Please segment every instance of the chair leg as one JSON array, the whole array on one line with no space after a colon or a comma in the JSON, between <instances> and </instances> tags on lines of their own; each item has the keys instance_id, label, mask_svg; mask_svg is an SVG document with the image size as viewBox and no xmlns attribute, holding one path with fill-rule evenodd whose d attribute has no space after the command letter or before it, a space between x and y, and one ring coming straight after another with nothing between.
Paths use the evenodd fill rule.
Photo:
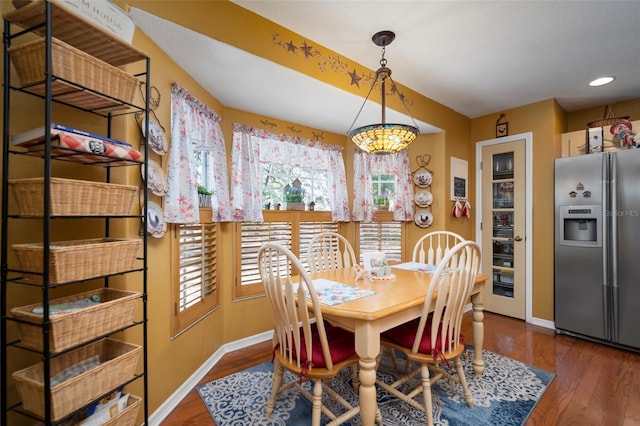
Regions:
<instances>
[{"instance_id":1,"label":"chair leg","mask_svg":"<svg viewBox=\"0 0 640 426\"><path fill-rule=\"evenodd\" d=\"M425 411L428 426L433 426L433 413L432 398L431 387L430 370L426 364L422 364L420 368L421 372L423 397L424 401Z\"/></svg>"},{"instance_id":2,"label":"chair leg","mask_svg":"<svg viewBox=\"0 0 640 426\"><path fill-rule=\"evenodd\" d=\"M358 368L357 364L355 364L351 367L352 369L352 388L357 395L359 394L359 385L360 387L359 376Z\"/></svg>"},{"instance_id":3,"label":"chair leg","mask_svg":"<svg viewBox=\"0 0 640 426\"><path fill-rule=\"evenodd\" d=\"M379 426L383 426L383 419L379 407L377 407L376 410L376 417L375 415L376 424Z\"/></svg>"},{"instance_id":4,"label":"chair leg","mask_svg":"<svg viewBox=\"0 0 640 426\"><path fill-rule=\"evenodd\" d=\"M469 408L473 408L474 404L472 396L468 387L464 370L460 357L456 357L454 361L459 380L464 392L464 398Z\"/></svg>"},{"instance_id":5,"label":"chair leg","mask_svg":"<svg viewBox=\"0 0 640 426\"><path fill-rule=\"evenodd\" d=\"M322 411L322 394L323 390L322 385L322 379L316 379L313 384L312 419L312 426L320 426L320 423Z\"/></svg>"},{"instance_id":6,"label":"chair leg","mask_svg":"<svg viewBox=\"0 0 640 426\"><path fill-rule=\"evenodd\" d=\"M274 408L275 402L277 396L283 380L284 368L277 358L274 361L274 373L272 379L272 389L271 394L267 403L266 412L266 418L270 417Z\"/></svg>"}]
</instances>

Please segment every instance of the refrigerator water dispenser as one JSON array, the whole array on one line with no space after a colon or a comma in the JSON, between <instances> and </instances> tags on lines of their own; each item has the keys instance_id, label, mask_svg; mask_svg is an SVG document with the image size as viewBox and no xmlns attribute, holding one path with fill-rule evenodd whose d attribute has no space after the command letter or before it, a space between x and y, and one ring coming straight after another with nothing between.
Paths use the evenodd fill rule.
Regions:
<instances>
[{"instance_id":1,"label":"refrigerator water dispenser","mask_svg":"<svg viewBox=\"0 0 640 426\"><path fill-rule=\"evenodd\" d=\"M560 237L558 241L560 245L584 247L601 247L601 206L595 206L584 205L580 206L561 206L559 213Z\"/></svg>"}]
</instances>

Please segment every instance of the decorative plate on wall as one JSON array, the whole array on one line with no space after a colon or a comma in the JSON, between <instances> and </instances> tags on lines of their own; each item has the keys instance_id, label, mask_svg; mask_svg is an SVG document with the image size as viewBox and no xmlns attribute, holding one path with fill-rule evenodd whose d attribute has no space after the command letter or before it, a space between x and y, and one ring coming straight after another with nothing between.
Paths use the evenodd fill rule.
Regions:
<instances>
[{"instance_id":1,"label":"decorative plate on wall","mask_svg":"<svg viewBox=\"0 0 640 426\"><path fill-rule=\"evenodd\" d=\"M160 155L165 155L168 151L168 142L164 130L160 124L154 119L150 118L149 121L149 136L148 140L149 146L154 152ZM143 118L140 125L143 136L145 136L146 125L145 124L145 119Z\"/></svg>"},{"instance_id":2,"label":"decorative plate on wall","mask_svg":"<svg viewBox=\"0 0 640 426\"><path fill-rule=\"evenodd\" d=\"M155 195L160 196L165 196L168 190L168 184L166 175L163 170L159 163L155 161L150 159L148 162L149 169L148 172L148 179L147 186L151 191ZM144 180L144 165L142 165L141 170L141 175Z\"/></svg>"},{"instance_id":3,"label":"decorative plate on wall","mask_svg":"<svg viewBox=\"0 0 640 426\"><path fill-rule=\"evenodd\" d=\"M160 238L164 236L167 230L167 226L165 222L164 223L163 211L160 205L154 202L149 201L147 207L147 230L150 235L156 238Z\"/></svg>"},{"instance_id":4,"label":"decorative plate on wall","mask_svg":"<svg viewBox=\"0 0 640 426\"><path fill-rule=\"evenodd\" d=\"M414 220L417 226L425 228L431 226L431 225L433 221L433 217L431 212L425 209L417 209L415 213Z\"/></svg>"},{"instance_id":5,"label":"decorative plate on wall","mask_svg":"<svg viewBox=\"0 0 640 426\"><path fill-rule=\"evenodd\" d=\"M431 192L427 190L418 190L414 195L414 201L417 206L422 207L427 207L431 205L433 200L433 197Z\"/></svg>"},{"instance_id":6,"label":"decorative plate on wall","mask_svg":"<svg viewBox=\"0 0 640 426\"><path fill-rule=\"evenodd\" d=\"M432 181L432 173L427 170L419 170L421 171L417 171L414 175L414 182L416 186L423 188L430 186Z\"/></svg>"}]
</instances>

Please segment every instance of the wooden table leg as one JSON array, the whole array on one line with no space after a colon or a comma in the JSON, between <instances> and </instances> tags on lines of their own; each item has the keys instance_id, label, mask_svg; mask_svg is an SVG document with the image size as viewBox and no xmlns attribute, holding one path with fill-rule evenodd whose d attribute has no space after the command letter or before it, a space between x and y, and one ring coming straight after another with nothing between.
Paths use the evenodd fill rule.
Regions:
<instances>
[{"instance_id":1,"label":"wooden table leg","mask_svg":"<svg viewBox=\"0 0 640 426\"><path fill-rule=\"evenodd\" d=\"M376 381L376 359L380 350L380 336L377 324L373 324L369 322L363 321L356 325L355 334L356 351L360 357L359 366L359 378L360 382L359 395L360 413L362 426L374 426L377 407L375 379Z\"/></svg>"},{"instance_id":2,"label":"wooden table leg","mask_svg":"<svg viewBox=\"0 0 640 426\"><path fill-rule=\"evenodd\" d=\"M474 345L474 358L472 362L475 375L480 377L484 371L484 361L482 355L484 336L484 323L483 325L484 316L483 311L484 307L483 300L484 288L482 288L480 292L476 293L471 296L473 311L473 320L472 329Z\"/></svg>"}]
</instances>

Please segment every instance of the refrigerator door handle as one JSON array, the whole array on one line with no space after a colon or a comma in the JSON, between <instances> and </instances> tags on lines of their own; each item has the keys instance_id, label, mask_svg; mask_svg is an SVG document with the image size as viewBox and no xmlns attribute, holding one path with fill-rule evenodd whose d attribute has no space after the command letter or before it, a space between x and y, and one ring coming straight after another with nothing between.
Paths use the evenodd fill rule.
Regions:
<instances>
[{"instance_id":1,"label":"refrigerator door handle","mask_svg":"<svg viewBox=\"0 0 640 426\"><path fill-rule=\"evenodd\" d=\"M610 201L608 216L610 227L610 235L609 239L610 245L608 264L610 269L610 296L611 302L610 304L612 312L610 316L611 334L610 338L614 341L618 341L618 263L617 261L618 257L617 204L618 182L617 163L615 155L612 153L610 163L610 183L609 187L610 193L609 197Z\"/></svg>"},{"instance_id":2,"label":"refrigerator door handle","mask_svg":"<svg viewBox=\"0 0 640 426\"><path fill-rule=\"evenodd\" d=\"M602 222L600 225L602 232L602 275L602 296L603 304L602 311L604 328L603 333L606 340L611 339L612 329L610 320L611 316L610 312L611 276L608 264L611 257L610 225L611 219L610 191L611 169L610 155L605 153L602 157L601 178L603 203L602 201Z\"/></svg>"}]
</instances>

